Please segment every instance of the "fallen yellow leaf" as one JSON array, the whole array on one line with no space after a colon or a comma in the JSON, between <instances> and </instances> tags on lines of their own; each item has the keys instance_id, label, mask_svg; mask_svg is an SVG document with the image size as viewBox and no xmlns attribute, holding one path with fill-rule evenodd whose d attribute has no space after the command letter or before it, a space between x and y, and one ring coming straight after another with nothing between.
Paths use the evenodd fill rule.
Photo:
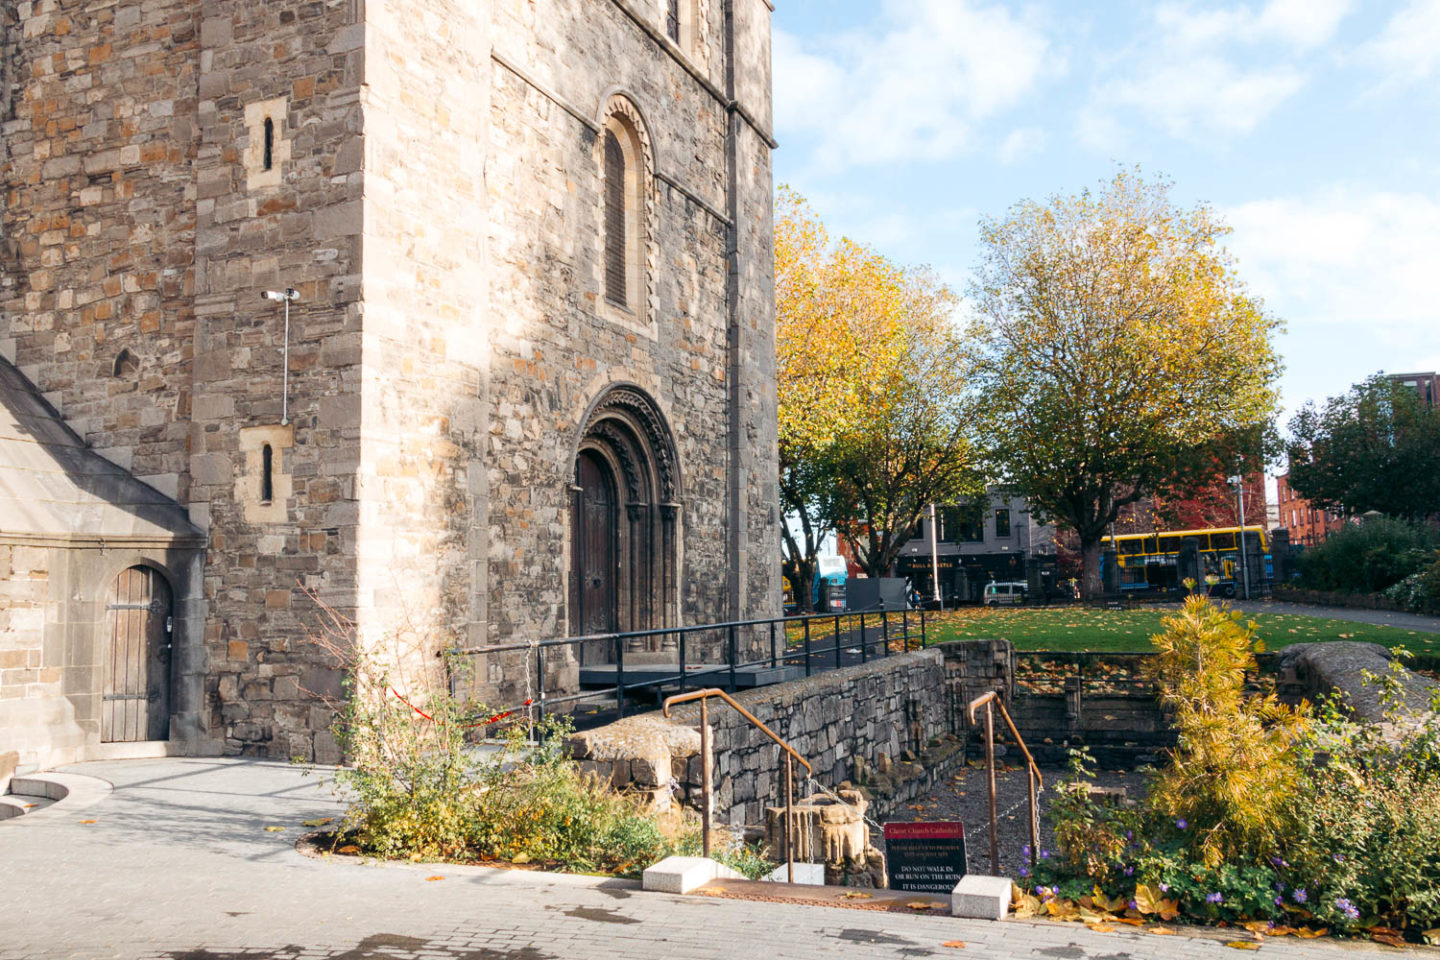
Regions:
<instances>
[{"instance_id":1,"label":"fallen yellow leaf","mask_svg":"<svg viewBox=\"0 0 1440 960\"><path fill-rule=\"evenodd\" d=\"M85 820L79 821L80 824L85 825L90 825L95 824L99 821L91 819L93 820Z\"/></svg>"},{"instance_id":2,"label":"fallen yellow leaf","mask_svg":"<svg viewBox=\"0 0 1440 960\"><path fill-rule=\"evenodd\" d=\"M942 942L942 947L953 948L958 949L966 947L966 943L958 940Z\"/></svg>"},{"instance_id":3,"label":"fallen yellow leaf","mask_svg":"<svg viewBox=\"0 0 1440 960\"><path fill-rule=\"evenodd\" d=\"M433 875L426 878L427 881L440 881L446 878L442 875Z\"/></svg>"},{"instance_id":4,"label":"fallen yellow leaf","mask_svg":"<svg viewBox=\"0 0 1440 960\"><path fill-rule=\"evenodd\" d=\"M333 822L335 818L331 817L324 818L321 818L303 821L302 826L309 828L313 828L323 826Z\"/></svg>"},{"instance_id":5,"label":"fallen yellow leaf","mask_svg":"<svg viewBox=\"0 0 1440 960\"><path fill-rule=\"evenodd\" d=\"M527 854L521 853L511 858L511 863L522 864L530 862L530 858Z\"/></svg>"},{"instance_id":6,"label":"fallen yellow leaf","mask_svg":"<svg viewBox=\"0 0 1440 960\"><path fill-rule=\"evenodd\" d=\"M264 828L266 832L283 832L286 828L282 826L271 826L267 826Z\"/></svg>"},{"instance_id":7,"label":"fallen yellow leaf","mask_svg":"<svg viewBox=\"0 0 1440 960\"><path fill-rule=\"evenodd\" d=\"M843 894L843 899L862 899L871 898L873 894L854 891Z\"/></svg>"},{"instance_id":8,"label":"fallen yellow leaf","mask_svg":"<svg viewBox=\"0 0 1440 960\"><path fill-rule=\"evenodd\" d=\"M1174 935L1178 932L1173 929L1157 926L1158 927L1149 928L1147 932L1158 935Z\"/></svg>"},{"instance_id":9,"label":"fallen yellow leaf","mask_svg":"<svg viewBox=\"0 0 1440 960\"><path fill-rule=\"evenodd\" d=\"M1241 950L1259 950L1259 944L1251 941L1230 941L1225 944L1228 947Z\"/></svg>"}]
</instances>

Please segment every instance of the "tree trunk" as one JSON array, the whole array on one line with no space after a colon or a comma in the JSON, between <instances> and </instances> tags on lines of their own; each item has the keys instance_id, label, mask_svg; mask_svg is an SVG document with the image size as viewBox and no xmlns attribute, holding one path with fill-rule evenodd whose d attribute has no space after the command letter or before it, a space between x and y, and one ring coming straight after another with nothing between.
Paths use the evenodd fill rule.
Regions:
<instances>
[{"instance_id":1,"label":"tree trunk","mask_svg":"<svg viewBox=\"0 0 1440 960\"><path fill-rule=\"evenodd\" d=\"M1103 586L1100 568L1102 541L1098 539L1090 542L1082 541L1081 548L1082 562L1081 595L1084 600L1096 599L1103 595Z\"/></svg>"}]
</instances>

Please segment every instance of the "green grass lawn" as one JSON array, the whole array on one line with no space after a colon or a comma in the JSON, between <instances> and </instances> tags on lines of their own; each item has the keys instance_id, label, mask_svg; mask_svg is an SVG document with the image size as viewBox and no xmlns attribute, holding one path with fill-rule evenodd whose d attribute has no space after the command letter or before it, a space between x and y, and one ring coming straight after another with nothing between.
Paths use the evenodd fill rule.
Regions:
<instances>
[{"instance_id":1,"label":"green grass lawn","mask_svg":"<svg viewBox=\"0 0 1440 960\"><path fill-rule=\"evenodd\" d=\"M1152 608L1121 611L1077 607L1069 608L969 608L926 615L927 640L932 643L966 639L1001 638L1010 640L1018 650L1139 652L1151 650L1149 638L1162 629L1161 622L1171 611ZM1440 655L1440 634L1315 617L1265 613L1250 615L1267 650L1275 650L1294 643L1333 640L1349 640L1379 643L1389 647L1403 646L1415 654Z\"/></svg>"}]
</instances>

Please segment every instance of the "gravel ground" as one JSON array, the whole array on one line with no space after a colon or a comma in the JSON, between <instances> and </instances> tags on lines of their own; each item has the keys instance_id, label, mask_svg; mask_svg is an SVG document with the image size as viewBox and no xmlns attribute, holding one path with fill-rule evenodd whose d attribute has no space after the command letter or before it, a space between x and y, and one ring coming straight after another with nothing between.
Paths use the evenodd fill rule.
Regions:
<instances>
[{"instance_id":1,"label":"gravel ground","mask_svg":"<svg viewBox=\"0 0 1440 960\"><path fill-rule=\"evenodd\" d=\"M894 818L933 821L959 820L966 826L968 870L974 873L990 874L988 823L989 812L986 769L981 766L966 766L952 778L902 809ZM1028 867L1029 861L1022 850L1029 842L1026 778L1023 767L998 768L996 772L1000 875L1016 877L1021 866ZM1039 796L1041 850L1053 849L1053 826L1046 814L1048 804L1056 795L1053 788L1069 773L1064 767L1041 767L1044 789ZM1137 799L1143 794L1143 777L1132 771L1099 771L1094 782L1097 786L1126 788L1131 799Z\"/></svg>"}]
</instances>

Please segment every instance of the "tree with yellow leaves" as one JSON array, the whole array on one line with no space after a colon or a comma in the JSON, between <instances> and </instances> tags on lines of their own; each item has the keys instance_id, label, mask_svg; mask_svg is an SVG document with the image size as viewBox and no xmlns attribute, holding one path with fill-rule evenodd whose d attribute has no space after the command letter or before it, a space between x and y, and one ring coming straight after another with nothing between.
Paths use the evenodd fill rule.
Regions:
<instances>
[{"instance_id":1,"label":"tree with yellow leaves","mask_svg":"<svg viewBox=\"0 0 1440 960\"><path fill-rule=\"evenodd\" d=\"M1035 511L1073 527L1081 542L1084 596L1100 593L1099 555L1103 537L1122 507L1142 498L1171 495L1207 481L1215 463L1233 463L1239 451L1253 451L1276 413L1279 361L1271 342L1279 324L1245 288L1220 240L1229 232L1206 205L1182 210L1171 201L1168 183L1123 170L1098 190L1015 205L1004 218L982 221L984 252L972 293L977 316L974 326L981 349L976 371L988 414L986 428L995 466L1007 481L1026 493Z\"/></svg>"},{"instance_id":2,"label":"tree with yellow leaves","mask_svg":"<svg viewBox=\"0 0 1440 960\"><path fill-rule=\"evenodd\" d=\"M956 296L927 270L902 268L867 247L846 238L832 245L821 221L799 196L782 187L777 199L776 234L777 355L782 508L795 524L782 524L783 566L802 609L807 609L820 543L832 528L850 542L860 563L873 575L884 575L929 502L950 499L978 489L971 443L967 381L971 353L952 318Z\"/></svg>"}]
</instances>

